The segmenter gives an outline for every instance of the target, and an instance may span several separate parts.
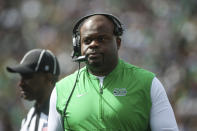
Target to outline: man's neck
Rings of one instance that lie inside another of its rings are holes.
[[[88,70],[91,74],[92,74],[96,76],[106,76],[114,70],[118,64],[118,61],[113,64],[112,65],[99,68],[100,67],[91,67],[93,68],[89,67]]]
[[[42,112],[46,114],[48,114],[49,104],[49,98],[41,103],[36,102],[35,105],[36,110],[40,112]]]
[[[39,99],[37,99],[36,104],[37,107],[41,107],[42,105],[46,103],[46,101],[48,101],[50,97],[50,95],[45,94],[45,96],[41,96],[41,98]],[[46,91],[46,93],[47,93],[47,92]]]

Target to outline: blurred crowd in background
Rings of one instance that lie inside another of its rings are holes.
[[[122,24],[125,31],[122,37],[122,45],[119,52],[121,58],[130,63],[154,72],[164,85],[168,96],[174,110],[180,131],[197,131],[197,41],[197,0],[96,0],[9,0],[0,0],[0,131],[19,131],[21,120],[25,115],[32,102],[23,101],[20,97],[20,93],[17,87],[17,83],[20,78],[20,75],[11,74],[6,71],[6,65],[10,66],[18,63],[26,52],[34,48],[42,48],[49,49],[57,56],[60,63],[61,71],[61,78],[68,75],[77,69],[77,64],[73,62],[70,56],[72,51],[72,30],[77,20],[85,15],[95,13],[109,13],[118,17]]]

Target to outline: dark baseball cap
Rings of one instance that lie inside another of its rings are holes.
[[[41,72],[52,73],[54,75],[59,75],[60,73],[60,69],[58,61],[56,57],[50,50],[40,49],[33,49],[29,51],[24,55],[24,56],[19,65],[13,66],[8,66],[7,69],[9,72],[14,73],[26,74],[30,73]]]

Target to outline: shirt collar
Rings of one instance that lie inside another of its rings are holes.
[[[119,69],[122,62],[121,58],[120,60],[119,58],[118,63],[114,69],[113,68],[112,72],[111,72],[106,76],[102,76],[105,78],[111,77],[112,76],[117,75]],[[88,72],[87,66],[86,65],[85,69],[88,75],[91,79],[98,79],[98,76],[96,76]],[[100,76],[99,75],[99,77],[100,77]]]

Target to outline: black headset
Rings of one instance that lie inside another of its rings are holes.
[[[81,51],[80,35],[80,33],[79,28],[82,23],[87,19],[92,16],[97,15],[101,15],[105,16],[110,20],[113,22],[114,26],[114,35],[119,36],[121,36],[123,34],[123,30],[121,22],[114,16],[110,14],[106,14],[102,13],[101,14],[97,13],[95,14],[91,14],[84,17],[83,17],[77,21],[73,29],[72,35],[73,51],[71,56],[73,60],[75,56],[77,58],[73,61],[80,61]]]

